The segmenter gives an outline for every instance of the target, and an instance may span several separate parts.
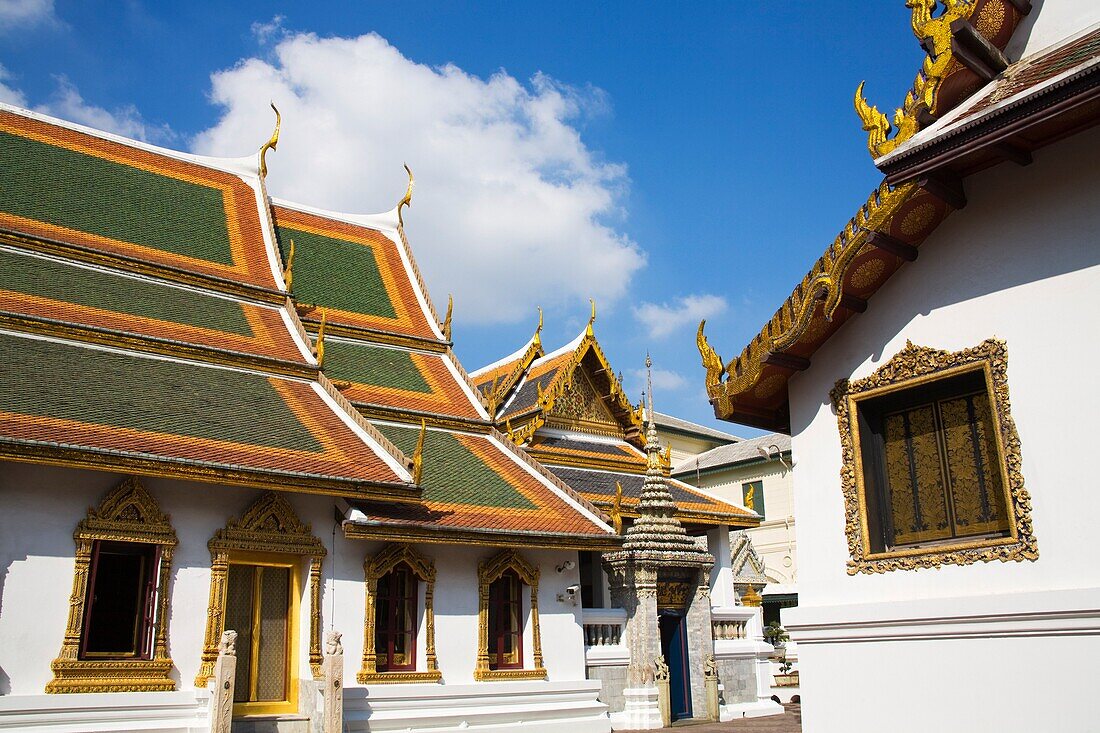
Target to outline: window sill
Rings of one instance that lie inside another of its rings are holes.
[[[537,668],[529,670],[519,669],[497,670],[475,670],[474,677],[476,681],[507,680],[531,680],[536,679],[545,680],[547,676],[546,668]]]
[[[88,693],[121,692],[171,691],[176,690],[176,682],[169,677],[173,664],[172,659],[138,660],[69,660],[55,659],[51,666],[55,677],[46,686],[46,693]]]
[[[380,672],[369,673],[361,672],[357,674],[356,679],[361,684],[390,684],[413,683],[434,683],[440,681],[443,674],[438,670],[420,672],[410,671]]]

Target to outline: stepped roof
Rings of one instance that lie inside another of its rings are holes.
[[[641,432],[642,410],[630,404],[593,332],[594,311],[589,323],[574,340],[547,354],[541,344],[541,318],[533,338],[512,354],[474,372],[472,377],[492,409],[497,428],[506,432],[511,440],[594,506],[627,517],[637,517],[647,464]],[[665,481],[677,504],[677,517],[694,525],[729,524],[735,526],[755,526],[759,521],[757,514],[672,478],[667,452],[661,463]],[[621,485],[622,497],[616,498]]]
[[[0,183],[0,380],[0,455],[8,459],[85,466],[355,497],[372,496],[408,501],[418,496],[405,456],[350,408],[323,374],[287,297],[257,158],[230,160],[202,158],[129,141],[0,104],[0,152],[6,172]]]
[[[0,457],[334,494],[347,499],[346,536],[569,547],[614,547],[620,542],[597,509],[495,432],[480,396],[451,349],[448,324],[440,324],[406,240],[398,208],[380,215],[348,215],[268,199],[264,185],[266,144],[258,157],[225,161],[166,151],[5,106],[0,108],[0,155],[12,172],[0,181],[0,425]]]

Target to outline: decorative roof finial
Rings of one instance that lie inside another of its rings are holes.
[[[875,107],[868,103],[863,93],[865,81],[859,84],[855,94],[854,103],[855,109],[862,122],[862,129],[868,133],[868,149],[873,157],[878,157],[880,148],[887,140],[891,129],[891,125],[887,117]]]
[[[652,373],[651,375],[652,360],[648,351],[647,352],[645,363],[647,378],[648,411],[648,419],[651,423],[653,419]]]
[[[444,339],[451,342],[453,305],[453,296],[449,294],[448,299],[448,306],[442,328]]]
[[[709,343],[704,333],[705,319],[700,322],[697,334],[697,346],[702,360],[702,364],[707,373],[706,382],[708,389],[721,383],[725,369],[721,358]]]
[[[620,481],[616,481],[616,492],[610,516],[616,533],[622,535],[622,511],[623,489]]]
[[[325,336],[325,330],[327,319],[327,309],[322,308],[321,316],[321,320],[318,332],[318,337],[315,348],[318,367],[321,368],[323,364],[325,348],[324,340]]]
[[[543,327],[543,312],[541,306],[537,306],[538,312],[538,323],[532,339],[533,344],[541,347],[541,331]]]
[[[421,424],[421,429],[415,451],[412,459],[413,465],[413,483],[420,484],[422,475],[423,457],[423,452],[426,433],[426,422],[422,417]]]
[[[587,325],[586,330],[586,335],[590,337],[594,336],[593,327],[594,322],[596,318],[596,308],[595,304],[594,299],[590,298],[591,312],[590,318]]]
[[[265,179],[268,171],[266,164],[266,154],[268,150],[276,150],[279,139],[281,124],[281,115],[272,101],[270,104],[276,115],[276,124],[273,132],[269,140],[260,148],[260,177]]]
[[[292,237],[290,241],[286,265],[284,269],[284,276],[287,292],[290,293],[292,289],[293,275],[293,266],[295,255],[295,244]]]
[[[402,208],[405,206],[411,206],[412,195],[415,187],[415,179],[411,170],[407,164],[403,164],[408,176],[408,183],[406,191],[398,206],[399,225],[403,226]]]

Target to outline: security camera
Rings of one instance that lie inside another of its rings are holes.
[[[566,591],[570,596],[574,596],[580,592],[580,585],[574,584],[567,587]]]
[[[575,560],[566,560],[565,562],[555,568],[559,574],[564,572],[573,570],[576,566]]]
[[[565,587],[565,593],[557,595],[557,600],[562,603],[569,603],[575,606],[580,592],[580,585],[576,584]]]

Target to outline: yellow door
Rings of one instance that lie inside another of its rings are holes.
[[[225,629],[237,631],[237,660],[234,701],[234,713],[240,715],[297,712],[297,684],[294,661],[296,656],[298,580],[296,563],[235,561],[231,558],[227,582]]]

